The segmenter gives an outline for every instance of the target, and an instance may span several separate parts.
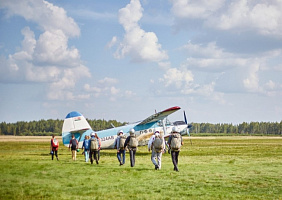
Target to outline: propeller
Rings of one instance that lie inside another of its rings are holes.
[[[193,127],[192,126],[191,124],[188,124],[185,112],[184,110],[184,119],[186,126],[187,124],[186,132],[187,130],[187,135],[189,135],[191,146],[192,144],[191,136],[189,132],[189,128]]]

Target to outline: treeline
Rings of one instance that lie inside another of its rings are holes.
[[[202,133],[207,134],[230,134],[253,135],[282,135],[282,121],[280,122],[254,122],[248,123],[244,122],[240,124],[236,125],[223,123],[214,124],[208,123],[192,123],[192,128],[190,128],[190,133],[195,134]],[[54,120],[50,119],[48,120],[44,120],[27,122],[21,121],[14,123],[8,123],[4,122],[0,123],[0,135],[12,135],[19,136],[23,135],[28,136],[43,136],[55,134],[56,135],[61,135],[62,128],[63,124],[63,120]],[[124,122],[122,123],[115,120],[108,120],[110,121],[102,120],[91,120],[87,119],[90,126],[96,131],[105,129],[112,128],[112,125],[116,127],[121,126],[127,124]]]
[[[48,120],[44,120],[27,122],[21,121],[14,123],[8,123],[4,122],[0,123],[0,135],[5,135],[24,136],[48,136],[53,134],[57,135],[61,135],[63,123],[65,121],[59,119],[55,120],[50,119]],[[125,123],[118,122],[115,120],[92,120],[86,119],[91,127],[96,131],[111,128],[113,124],[116,127],[121,126],[127,124]]]
[[[252,135],[282,135],[282,121],[279,122],[254,122],[248,123],[244,122],[240,124],[236,125],[223,123],[223,124],[217,123],[219,124],[203,123],[192,123],[192,128],[190,128],[190,133],[202,133],[223,134],[231,134]]]

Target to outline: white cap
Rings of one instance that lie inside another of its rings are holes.
[[[178,127],[174,126],[172,129],[172,133],[177,132],[175,133],[179,133],[179,131]]]
[[[136,133],[134,132],[136,131],[132,128],[133,129],[130,129],[129,133],[132,134]]]
[[[121,131],[118,131],[117,135],[119,135],[121,132],[123,135],[123,130],[119,130]]]

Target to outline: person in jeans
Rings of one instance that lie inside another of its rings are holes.
[[[121,140],[123,140],[123,132],[121,129],[118,133],[118,136],[115,141],[115,145],[114,145],[117,150],[117,157],[120,164],[120,166],[124,164],[125,162],[125,153],[126,151],[124,147],[124,144],[120,144],[122,143]],[[121,157],[122,154],[122,159]]]
[[[86,134],[85,139],[83,142],[82,149],[84,149],[84,153],[83,151],[85,158],[85,162],[88,162],[89,158],[90,147],[89,144],[89,136],[87,135]]]
[[[160,131],[155,131],[154,133],[149,140],[148,145],[148,151],[152,150],[151,159],[151,160],[155,167],[155,170],[157,170],[161,169],[161,163],[162,153],[164,152],[165,148],[164,143],[165,145],[164,137],[161,136],[159,132]],[[160,142],[155,139],[159,140],[160,139],[161,145],[157,150],[156,145],[155,143]]]

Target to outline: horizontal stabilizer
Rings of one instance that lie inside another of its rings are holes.
[[[158,120],[163,120],[165,118],[169,115],[182,108],[179,107],[177,106],[174,107],[172,107],[163,111],[156,113],[147,118],[138,124],[139,125],[155,122],[160,121]]]

